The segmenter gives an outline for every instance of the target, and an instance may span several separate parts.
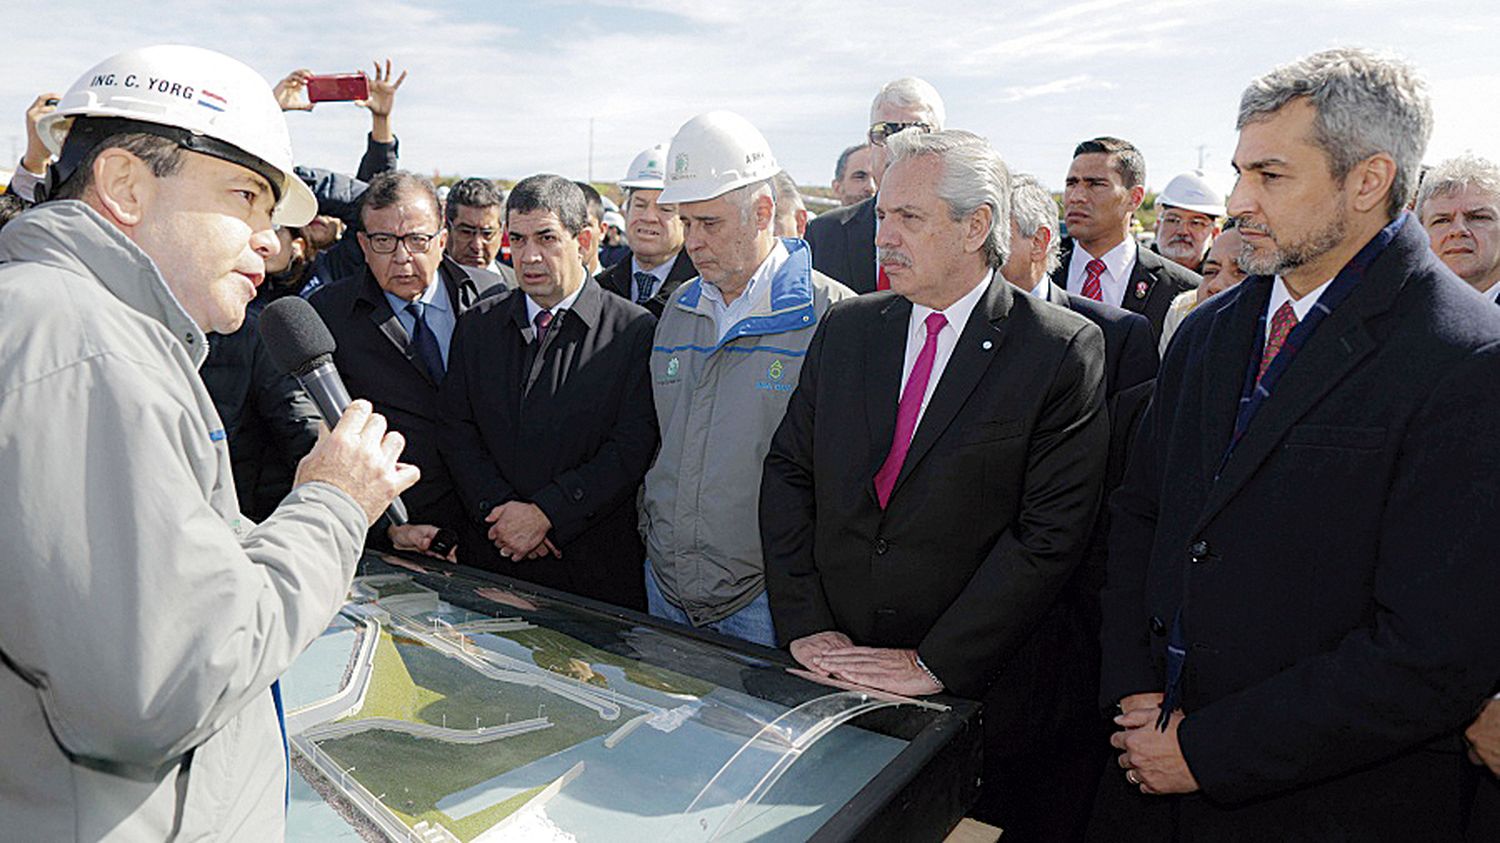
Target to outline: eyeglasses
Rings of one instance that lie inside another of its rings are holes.
[[[373,252],[377,254],[390,254],[395,252],[398,243],[403,244],[409,254],[423,254],[428,251],[436,234],[414,232],[403,235],[399,235],[388,233],[371,233],[366,232],[365,236]]]
[[[1212,220],[1202,215],[1185,216],[1172,212],[1166,212],[1161,218],[1162,224],[1167,226],[1184,227],[1198,233],[1207,232],[1212,226]]]
[[[924,133],[933,131],[933,127],[928,123],[921,121],[900,122],[896,121],[883,121],[872,124],[868,131],[868,138],[871,144],[878,146],[884,146],[889,137],[901,131],[911,128],[915,128]]]
[[[450,227],[456,235],[465,239],[471,239],[477,237],[485,240],[489,240],[493,238],[499,233],[499,229],[493,228],[479,228],[466,224],[461,223],[459,224],[450,224]]]

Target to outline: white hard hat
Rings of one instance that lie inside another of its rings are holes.
[[[304,226],[317,212],[317,201],[309,189],[294,173],[291,144],[284,116],[267,82],[251,68],[221,53],[184,45],[159,45],[127,51],[104,60],[81,76],[61,99],[56,110],[39,120],[38,131],[48,148],[62,160],[65,143],[76,118],[111,118],[159,127],[161,134],[191,150],[232,161],[265,176],[279,195],[272,221],[285,226]]]
[[[608,226],[612,226],[623,231],[626,225],[624,218],[618,211],[609,210],[611,211],[605,211],[602,217],[602,223]]]
[[[744,118],[733,112],[718,110],[696,116],[682,126],[672,140],[667,158],[666,187],[656,201],[666,204],[709,200],[740,187],[771,179],[780,169],[765,139],[757,129]]]
[[[622,190],[648,189],[659,190],[664,187],[663,172],[663,163],[666,157],[668,144],[663,142],[641,152],[634,158],[624,179],[617,183]]]
[[[1155,202],[1159,206],[1167,205],[1215,217],[1223,217],[1226,212],[1224,197],[1207,181],[1202,172],[1194,170],[1174,177],[1158,195]]]

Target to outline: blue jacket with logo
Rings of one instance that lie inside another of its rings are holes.
[[[703,296],[701,276],[683,284],[660,318],[649,363],[662,444],[655,463],[646,475],[642,513],[642,532],[656,580],[664,595],[700,626],[722,619],[753,601],[764,590],[764,570],[758,524],[758,495],[763,461],[798,379],[807,348],[817,326],[830,304],[856,294],[838,282],[812,269],[811,251],[803,240],[782,239],[790,255],[770,282],[746,293],[758,297],[749,313],[720,338],[712,306]]]

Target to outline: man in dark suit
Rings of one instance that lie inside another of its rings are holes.
[[[1104,412],[1103,342],[1098,327],[1076,314],[1020,293],[997,276],[1009,239],[1010,176],[986,141],[966,132],[904,133],[889,141],[894,157],[877,200],[882,222],[876,242],[893,289],[832,307],[812,343],[798,385],[765,462],[759,511],[776,634],[799,662],[814,672],[900,694],[950,693],[985,700],[988,761],[983,815],[1025,839],[1066,837],[1051,825],[1076,807],[1078,794],[1054,786],[1059,710],[1051,648],[1069,619],[1056,598],[1080,559],[1098,501],[1109,436]],[[950,200],[937,193],[945,175],[976,189]]]
[[[1132,217],[1144,198],[1145,162],[1139,151],[1129,142],[1113,137],[1100,137],[1078,144],[1065,181],[1064,218],[1073,245],[1065,250],[1050,282],[1069,292],[1145,315],[1150,322],[1154,340],[1159,339],[1164,319],[1173,299],[1183,291],[1196,288],[1201,276],[1147,249],[1140,249],[1130,231]]]
[[[1495,512],[1500,455],[1481,435],[1500,413],[1500,311],[1485,307],[1432,255],[1417,220],[1402,210],[1413,192],[1433,118],[1423,86],[1405,63],[1342,48],[1309,56],[1252,82],[1241,99],[1235,167],[1241,173],[1227,208],[1245,238],[1240,261],[1251,277],[1189,314],[1172,343],[1119,490],[1115,495],[1104,614],[1102,700],[1123,710],[1112,743],[1120,752],[1112,778],[1141,791],[1101,821],[1102,839],[1140,838],[1154,827],[1183,840],[1454,840],[1460,835],[1462,730],[1493,690],[1500,668],[1493,623],[1500,597],[1500,521]]]
[[[588,224],[584,194],[575,183],[554,175],[537,175],[518,182],[508,197],[505,216],[519,288],[486,299],[458,322],[448,376],[441,389],[445,436],[441,448],[467,515],[459,559],[467,564],[645,612],[644,551],[637,524],[636,493],[655,452],[658,438],[648,365],[655,320],[644,308],[604,292],[588,275],[582,261],[597,230]]]
[[[875,256],[875,197],[854,204],[841,207],[818,216],[808,224],[805,237],[812,250],[814,269],[839,281],[859,294],[889,288],[889,283],[880,279]],[[878,185],[889,160],[884,145],[891,134],[910,128],[920,131],[937,131],[943,128],[945,113],[943,101],[936,90],[924,80],[907,77],[886,84],[876,96],[871,107],[871,125],[868,131],[870,146],[870,171]]]
[[[697,270],[684,248],[684,229],[675,204],[657,204],[664,187],[663,167],[667,152],[667,144],[659,144],[640,153],[633,162],[626,178],[617,184],[625,193],[624,213],[632,255],[598,274],[598,282],[607,290],[643,306],[659,319],[667,302],[681,284],[697,276]]]
[[[360,212],[363,228],[357,235],[367,266],[365,274],[319,288],[309,299],[338,343],[334,360],[352,397],[368,399],[407,440],[402,460],[421,468],[421,480],[403,495],[412,524],[371,534],[375,540],[387,539],[400,548],[426,550],[438,527],[457,528],[463,515],[438,449],[438,388],[444,376],[452,333],[458,314],[472,306],[484,293],[504,286],[499,277],[481,269],[463,266],[444,255],[446,237],[435,189],[428,180],[403,170],[377,175],[364,193]]]

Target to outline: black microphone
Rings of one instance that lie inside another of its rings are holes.
[[[268,305],[261,315],[259,323],[260,337],[274,363],[285,372],[295,377],[312,398],[329,427],[335,426],[351,400],[331,358],[337,344],[320,317],[310,304],[296,296],[286,296]],[[408,524],[407,510],[398,495],[388,506],[385,514],[395,526]]]

